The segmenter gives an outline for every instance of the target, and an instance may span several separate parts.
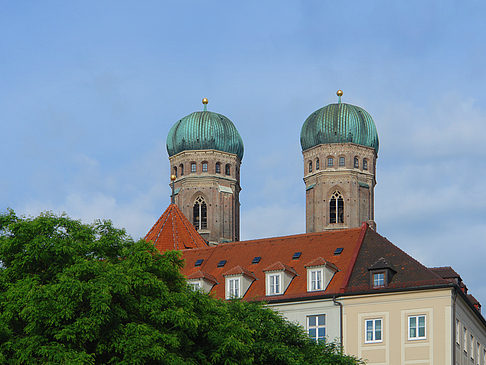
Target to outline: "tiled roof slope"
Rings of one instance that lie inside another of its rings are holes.
[[[348,284],[344,292],[360,292],[374,290],[378,291],[383,290],[411,288],[440,285],[447,285],[449,282],[438,275],[404,252],[385,238],[381,236],[371,229],[368,229],[360,251],[358,255]],[[389,284],[384,289],[372,289],[370,281],[370,275],[369,270],[371,266],[383,257],[392,270],[396,271]]]
[[[206,272],[215,277],[219,284],[212,288],[211,293],[220,298],[225,298],[225,279],[223,275],[233,268],[239,266],[253,273],[256,279],[251,285],[244,297],[248,300],[263,300],[267,301],[297,298],[308,298],[325,295],[338,294],[347,281],[365,233],[369,229],[366,224],[359,228],[313,233],[222,244],[217,246],[199,249],[183,250],[183,257],[186,263],[182,271],[187,277],[200,270]],[[325,291],[307,292],[307,270],[304,266],[317,257],[321,257],[338,268],[336,273]],[[291,268],[297,273],[283,295],[265,296],[265,269],[278,262]],[[216,267],[221,260],[226,260],[226,264],[222,267]],[[252,264],[254,257],[262,257],[258,263]],[[195,267],[195,261],[203,259],[201,266]],[[342,253],[334,255],[336,248],[343,248]],[[297,252],[301,252],[299,259],[293,259],[293,255]]]
[[[207,247],[208,245],[191,224],[175,204],[170,204],[166,210],[150,230],[145,237],[146,242],[152,241],[160,253],[168,250],[180,250]]]
[[[430,270],[438,275],[442,278],[444,279],[455,280],[461,281],[461,278],[459,274],[449,266],[445,267],[433,267],[428,269]]]

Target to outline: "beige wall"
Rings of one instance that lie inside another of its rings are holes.
[[[344,353],[352,354],[364,359],[368,360],[368,364],[426,364],[447,365],[451,364],[452,354],[452,301],[451,288],[384,294],[377,294],[339,298],[344,306],[344,317],[343,321],[344,331]],[[426,315],[426,338],[417,340],[408,339],[408,316]],[[382,341],[375,343],[365,343],[365,321],[370,319],[382,319]]]
[[[272,304],[268,304],[269,307],[279,312],[289,321],[300,324],[303,328],[307,330],[307,316],[325,314],[326,316],[326,335],[327,341],[339,341],[340,335],[340,308],[333,303],[332,299],[321,299],[323,300],[301,301],[289,303]]]

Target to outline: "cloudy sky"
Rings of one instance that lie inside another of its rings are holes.
[[[427,266],[451,266],[462,275],[472,294],[486,305],[485,261],[486,255],[486,28],[483,23],[486,6],[482,1],[272,1],[70,1],[3,1],[0,12],[0,125],[2,168],[0,183],[0,211],[12,208],[19,214],[34,215],[49,209],[90,223],[97,218],[108,218],[137,238],[142,237],[169,204],[169,172],[165,139],[172,124],[185,115],[202,108],[201,97],[209,97],[209,110],[224,114],[234,122],[246,145],[241,171],[242,239],[301,233],[305,231],[303,168],[299,139],[300,128],[307,116],[320,107],[336,101],[336,89],[344,90],[343,101],[363,107],[374,117],[380,139],[375,209],[378,231]]]

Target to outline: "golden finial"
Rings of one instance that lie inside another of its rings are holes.
[[[341,96],[343,95],[343,91],[339,89],[336,93],[336,94],[338,97],[338,104],[342,103],[341,102]]]
[[[202,102],[204,105],[208,104],[208,99],[207,98],[203,98],[202,101]]]
[[[176,179],[176,177],[173,173],[170,177],[171,181],[175,181]]]

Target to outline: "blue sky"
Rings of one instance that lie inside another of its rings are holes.
[[[136,238],[143,236],[169,204],[168,167],[165,139],[172,124],[187,114],[202,109],[201,98],[209,98],[208,109],[226,115],[234,122],[244,140],[245,150],[241,172],[241,230],[243,239],[301,233],[305,231],[303,168],[299,139],[301,124],[315,110],[336,100],[336,89],[344,90],[343,101],[364,107],[375,119],[380,140],[375,208],[378,231],[427,266],[452,266],[463,278],[473,294],[486,305],[485,259],[486,255],[486,90],[486,29],[484,25],[485,3],[480,1],[356,1],[307,1],[181,1],[173,2],[151,1],[3,1],[0,13],[0,124],[2,167],[0,183],[0,209],[13,208],[18,214],[35,215],[44,210],[64,213],[87,222],[106,217]]]

